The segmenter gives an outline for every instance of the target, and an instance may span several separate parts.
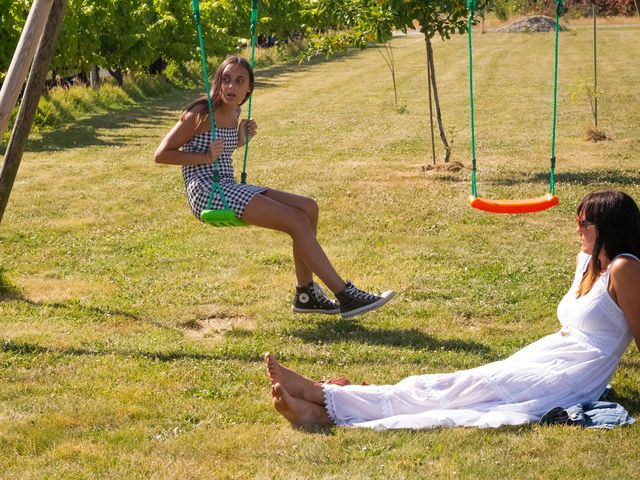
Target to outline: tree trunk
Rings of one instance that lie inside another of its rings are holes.
[[[440,135],[445,151],[444,163],[448,163],[451,155],[451,148],[448,142],[443,126],[437,86],[435,68],[433,58],[433,51],[429,35],[425,34],[425,41],[427,53],[427,60],[429,64],[430,82],[433,91],[433,95],[436,112],[436,117]]]
[[[434,166],[436,164],[435,143],[434,133],[433,114],[433,109],[432,90],[430,78],[431,78],[431,73],[430,63],[431,62],[427,61],[427,76],[428,90],[429,112],[429,121],[431,141],[432,151],[432,161]]]
[[[392,76],[393,87],[394,93],[395,107],[398,108],[398,104],[397,87],[396,83],[395,70],[392,70],[391,74]]]
[[[397,88],[395,72],[395,62],[392,48],[391,43],[387,41],[382,48],[376,45],[377,50],[386,62],[392,78],[392,83],[394,92],[395,108],[398,109],[398,103]]]
[[[108,69],[108,70],[110,74],[116,81],[118,86],[122,86],[123,84],[123,74],[121,69],[119,68],[114,69],[116,70]]]
[[[100,81],[99,74],[99,68],[98,66],[94,64],[95,65],[91,65],[90,74],[90,85],[92,89],[97,89]]]

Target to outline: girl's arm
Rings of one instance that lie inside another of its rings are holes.
[[[217,157],[223,152],[225,142],[221,139],[211,143],[210,151],[201,153],[189,152],[183,152],[179,149],[185,144],[197,133],[196,120],[196,114],[193,112],[187,112],[182,119],[177,122],[164,138],[156,150],[154,156],[155,162],[160,164],[179,165],[195,165],[213,163]]]
[[[611,284],[612,296],[623,312],[633,335],[638,348],[640,351],[640,262],[630,257],[620,257],[612,263],[610,276]]]

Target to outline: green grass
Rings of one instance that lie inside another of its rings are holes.
[[[0,231],[0,474],[2,479],[54,478],[324,478],[638,478],[639,426],[604,432],[552,427],[379,432],[344,429],[307,433],[293,430],[270,406],[268,383],[259,357],[267,349],[311,378],[345,375],[356,381],[391,383],[411,374],[473,367],[503,357],[558,327],[554,309],[570,282],[577,245],[574,209],[581,196],[599,187],[622,188],[640,200],[639,170],[640,78],[637,27],[610,29],[600,37],[600,126],[614,140],[592,145],[581,138],[590,121],[589,105],[569,102],[569,86],[591,76],[591,37],[586,29],[562,35],[557,150],[559,207],[528,216],[497,216],[470,210],[464,201],[470,190],[466,39],[434,43],[445,127],[453,130],[454,159],[468,167],[459,172],[421,170],[430,160],[423,39],[417,37],[394,39],[400,99],[408,111],[396,112],[387,67],[374,49],[351,53],[329,62],[264,67],[259,73],[253,109],[261,130],[251,148],[249,181],[315,197],[321,207],[320,239],[341,274],[367,289],[396,289],[400,296],[379,312],[346,321],[290,313],[294,281],[289,240],[282,234],[256,229],[212,229],[196,221],[189,213],[178,168],[155,166],[152,159],[154,148],[174,122],[181,107],[200,92],[179,90],[141,101],[137,107],[96,115],[63,128],[32,135]],[[552,36],[487,34],[475,36],[479,193],[491,197],[531,197],[545,193],[550,145]],[[640,416],[640,354],[630,347],[613,382],[617,399],[636,417]]]

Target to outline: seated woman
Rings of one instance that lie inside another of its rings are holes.
[[[557,308],[562,329],[531,344],[504,360],[452,373],[411,376],[394,385],[351,385],[345,380],[323,384],[310,380],[283,366],[267,353],[265,359],[272,386],[272,404],[294,426],[310,427],[335,424],[379,429],[400,428],[426,428],[450,426],[496,427],[502,425],[518,425],[537,421],[550,409],[594,401],[600,397],[617,367],[622,355],[633,338],[640,349],[640,211],[631,196],[619,191],[600,191],[586,195],[577,209],[581,251],[577,256],[576,274],[570,289]]]

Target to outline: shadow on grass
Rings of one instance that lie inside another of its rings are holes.
[[[580,172],[560,172],[555,175],[556,182],[560,183],[578,185],[605,185],[634,186],[639,184],[640,171],[627,170],[612,170],[593,169]],[[501,172],[499,177],[495,177],[483,176],[481,183],[485,185],[512,186],[527,183],[541,183],[545,184],[549,182],[549,175],[548,171],[541,171],[533,173],[515,171],[511,172]],[[462,175],[448,174],[434,174],[432,178],[445,182],[456,183],[463,181],[468,181]]]
[[[92,317],[105,317],[107,318],[116,316],[125,318],[132,321],[148,323],[158,328],[166,330],[174,331],[175,329],[154,320],[138,316],[123,310],[106,308],[82,304],[78,301],[71,301],[67,303],[57,302],[40,302],[34,301],[26,297],[6,279],[0,269],[0,303],[12,301],[16,301],[24,303],[32,307],[39,308],[74,310],[82,312]]]
[[[90,114],[68,126],[39,132],[39,138],[31,138],[28,142],[26,150],[36,152],[56,151],[64,149],[106,145],[115,146],[130,145],[130,138],[125,133],[119,137],[102,138],[98,133],[99,128],[105,137],[109,134],[104,134],[104,130],[125,130],[143,125],[150,126],[165,124],[171,120],[177,120],[176,110],[180,110],[190,102],[202,95],[204,89],[181,89],[177,87],[172,90],[153,97],[145,97],[128,92],[137,103],[103,113]],[[335,55],[331,60],[318,56],[300,65],[295,62],[270,66],[259,70],[256,75],[256,85],[258,91],[278,86],[270,80],[278,76],[293,72],[303,72],[321,63],[343,61],[357,54],[355,49]],[[6,154],[6,146],[0,145],[0,155]]]
[[[337,432],[337,426],[332,424],[333,425],[325,425],[303,426],[292,426],[293,429],[300,432],[308,434],[326,436],[334,436]]]
[[[560,172],[555,175],[556,182],[577,185],[599,185],[603,184],[626,185],[637,185],[639,181],[638,171],[620,170],[611,170],[593,169],[580,172]],[[522,172],[515,172],[507,178],[498,178],[493,180],[489,180],[489,183],[507,186],[528,182],[549,182],[549,172],[528,173]]]
[[[627,384],[624,388],[616,388],[616,385],[614,381],[612,392],[608,396],[607,400],[617,402],[624,406],[632,415],[636,416],[640,415],[640,389],[636,381],[632,386]],[[623,358],[620,363],[620,366],[631,371],[631,378],[637,378],[637,372],[640,372],[640,360],[635,359]],[[634,348],[633,343],[631,348]]]
[[[274,84],[265,80],[272,79],[276,77],[290,73],[294,73],[305,72],[317,65],[331,62],[335,63],[352,58],[358,54],[359,50],[355,49],[351,49],[346,51],[337,53],[332,58],[327,58],[321,55],[316,56],[305,62],[300,64],[294,61],[282,64],[278,64],[256,69],[256,90],[259,94],[260,89],[273,87]]]
[[[5,340],[0,346],[0,352],[8,352],[23,355],[31,355],[45,353],[66,356],[83,356],[96,357],[116,355],[131,358],[147,359],[165,362],[179,361],[185,359],[212,361],[227,360],[237,360],[247,362],[261,361],[261,354],[252,352],[237,352],[223,346],[219,352],[209,353],[194,352],[187,350],[159,351],[153,352],[130,349],[122,349],[71,347],[65,347],[45,346],[30,342],[13,340]],[[150,318],[146,318],[123,310],[87,305],[75,300],[66,303],[60,302],[38,302],[27,298],[5,278],[0,268],[0,302],[17,301],[38,309],[58,309],[79,312],[93,319],[97,317],[108,319],[116,316],[125,318],[134,322],[145,323],[166,331],[174,333],[179,332],[176,328]]]
[[[23,355],[27,356],[45,354],[80,357],[100,357],[117,356],[136,359],[141,359],[164,362],[170,362],[186,360],[208,361],[235,360],[254,363],[262,360],[260,354],[230,352],[223,349],[218,353],[206,353],[181,350],[153,352],[129,349],[110,349],[98,348],[94,349],[78,347],[54,347],[44,346],[31,342],[11,340],[5,340],[0,346],[0,352],[10,353],[16,355]]]
[[[313,327],[293,330],[288,333],[306,342],[313,343],[320,341],[327,343],[338,342],[361,343],[369,345],[379,345],[410,348],[418,350],[443,350],[465,352],[481,355],[485,358],[491,358],[495,356],[491,348],[486,345],[476,342],[457,339],[445,340],[437,339],[416,329],[369,329],[354,320],[341,319],[323,322]]]
[[[633,391],[625,392],[625,394],[618,394],[615,390],[608,396],[607,401],[610,401],[618,403],[624,407],[632,416],[636,416],[640,414],[640,390],[634,389]]]
[[[24,298],[20,292],[6,277],[4,273],[2,268],[0,266],[0,303],[7,301],[18,300],[24,300]]]
[[[640,182],[639,175],[640,171],[636,170],[635,172],[626,170],[587,170],[583,172],[564,172],[556,173],[556,181],[571,184],[585,185],[602,184],[632,185],[636,185]],[[533,177],[537,180],[548,180],[548,173],[546,176],[540,173]]]
[[[171,119],[177,120],[176,111],[181,109],[191,100],[197,98],[198,93],[192,90],[181,90],[177,89],[171,92],[162,94],[156,97],[140,100],[137,104],[100,114],[92,114],[66,127],[40,131],[38,136],[29,140],[26,147],[26,151],[37,152],[57,151],[62,149],[106,145],[117,146],[128,145],[131,141],[130,136],[125,133],[115,138],[106,133],[98,134],[98,130],[126,131],[143,125],[147,127],[156,125],[165,124]],[[1,146],[0,154],[4,155],[6,151],[6,146]],[[136,133],[135,138],[141,137]]]

